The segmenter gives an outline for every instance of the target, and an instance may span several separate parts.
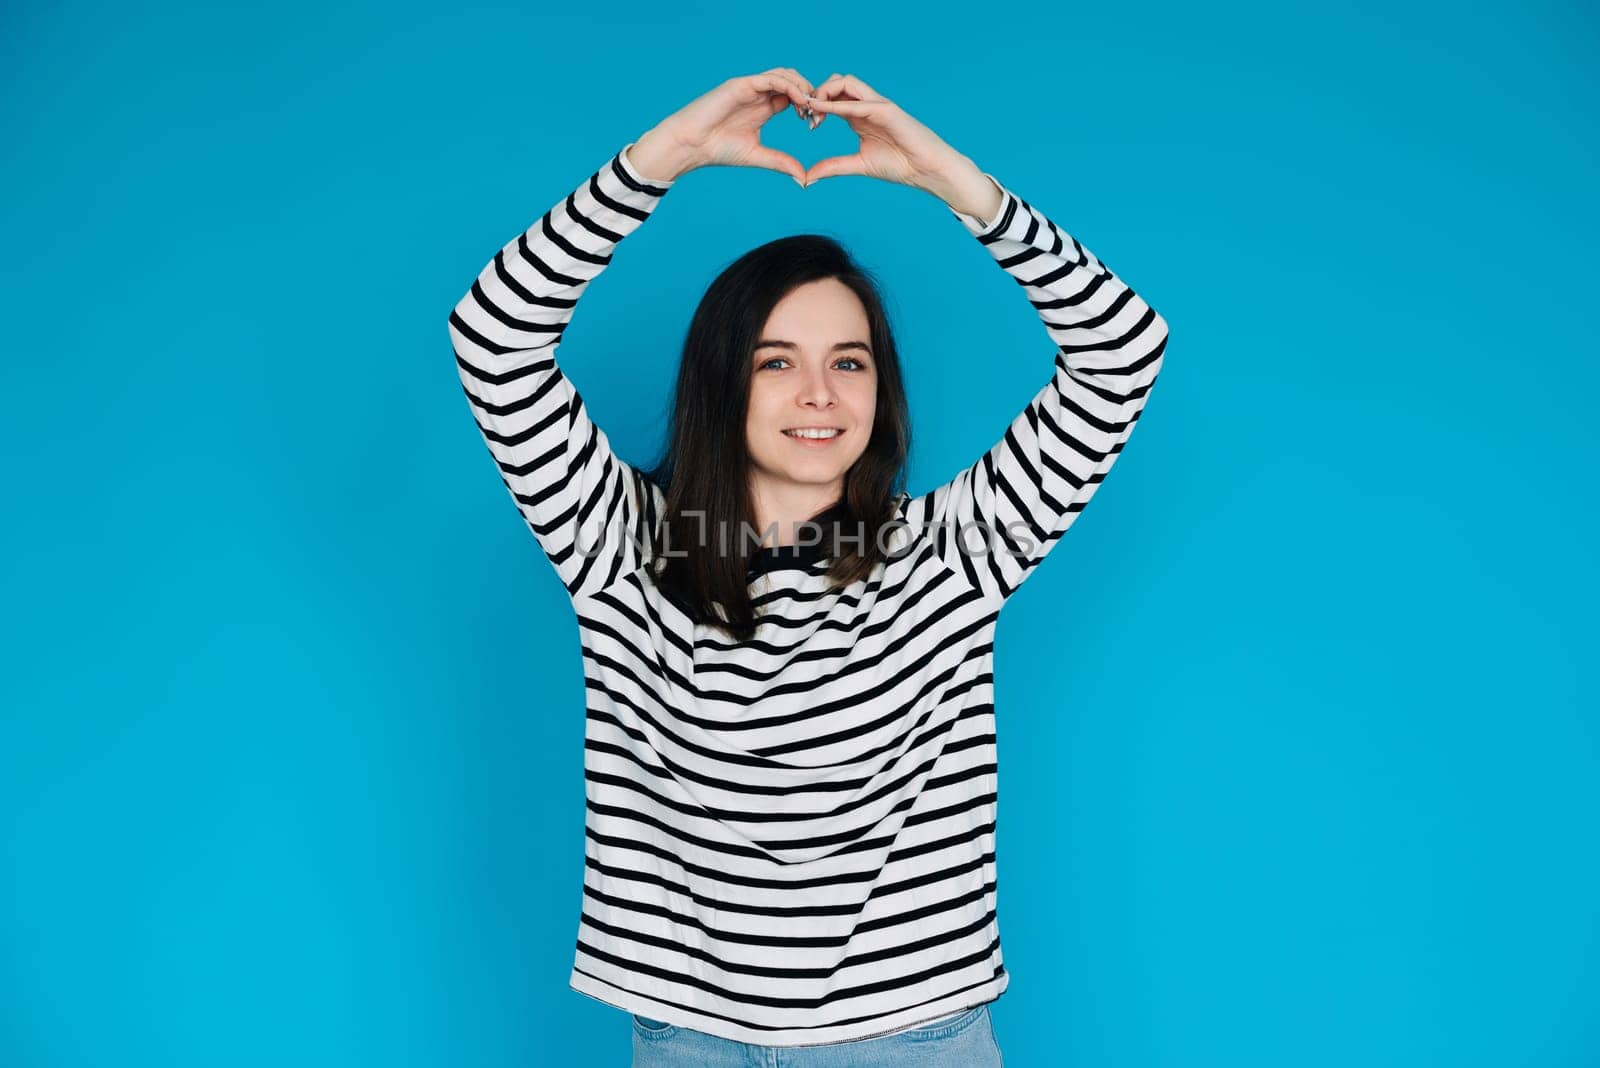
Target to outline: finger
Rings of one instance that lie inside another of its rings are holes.
[[[865,82],[851,74],[845,74],[843,80],[845,85],[857,99],[866,100],[881,100],[886,99]]]
[[[812,95],[820,95],[824,89],[832,86],[839,82],[844,76],[842,73],[834,73],[822,82],[818,84]]]
[[[806,169],[793,157],[780,151],[762,146],[756,146],[745,162],[746,166],[768,169],[785,173],[802,186],[806,185]]]
[[[782,72],[774,71],[749,76],[747,82],[758,91],[769,93],[779,93],[791,100],[804,101],[806,94],[790,76]]]
[[[860,100],[881,100],[885,99],[868,85],[851,74],[835,74],[819,87],[814,95],[831,99],[846,98]]]
[[[794,68],[775,67],[761,73],[766,75],[779,76],[791,79],[808,91],[812,88],[810,82]]]
[[[812,95],[816,98],[827,99],[854,99],[842,78],[839,78],[818,87],[817,91]]]
[[[787,96],[794,104],[797,115],[803,119],[805,118],[806,98],[807,94],[791,76],[780,72],[771,72],[753,76],[752,84],[761,91],[782,93]]]
[[[859,103],[863,101],[854,100],[846,83],[841,78],[828,85],[819,88],[810,100],[810,106],[813,113],[821,114],[822,110],[818,105],[819,101],[826,102],[840,102]]]
[[[809,96],[815,92],[815,86],[795,68],[781,68],[781,71],[790,76],[804,91],[807,97],[807,101],[797,108],[797,112],[812,130],[821,123],[821,117],[815,115],[809,104]]]
[[[807,79],[795,68],[781,68],[781,70],[789,75],[809,94],[813,92],[814,88],[811,82]]]
[[[774,71],[758,77],[765,79],[763,87],[770,92],[780,92],[795,105],[797,114],[802,114],[806,104],[807,92],[793,76],[783,71]]]
[[[880,100],[864,101],[839,99],[831,100],[815,96],[810,103],[815,111],[839,114],[848,118],[872,118],[881,115],[885,101]]]
[[[813,99],[824,95],[825,90],[829,89],[842,78],[841,74],[836,72],[820,83],[813,89],[811,94]],[[816,129],[827,116],[818,113],[814,107],[807,107],[811,114],[810,124],[812,129]]]
[[[809,185],[823,179],[847,175],[865,175],[864,162],[858,153],[826,158],[815,163],[805,171],[805,183]]]

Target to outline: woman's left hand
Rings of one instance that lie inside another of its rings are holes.
[[[818,86],[808,102],[818,114],[838,114],[858,136],[861,145],[855,154],[825,158],[811,165],[806,172],[807,185],[820,179],[844,175],[861,175],[912,186],[937,196],[956,210],[988,218],[985,209],[999,199],[998,192],[972,161],[942,140],[938,135],[852,74],[835,74]]]

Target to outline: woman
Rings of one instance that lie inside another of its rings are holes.
[[[586,675],[586,875],[571,987],[633,1014],[635,1064],[732,1064],[781,1046],[785,1065],[999,1064],[986,1006],[1006,989],[995,909],[996,771],[991,652],[997,614],[1088,502],[1130,435],[1162,363],[1167,324],[1092,254],[1019,197],[858,78],[839,74],[816,86],[785,67],[726,81],[628,144],[486,265],[449,319],[459,373],[483,437],[522,515],[573,597]],[[647,474],[619,460],[553,357],[579,296],[682,175],[710,165],[779,169],[800,183],[857,173],[931,192],[1028,294],[1055,346],[1051,376],[994,447],[948,482],[917,498],[900,491],[910,436],[897,354],[876,287],[835,241],[809,234],[772,242],[735,261],[705,293],[683,347],[665,459]],[[860,136],[860,151],[811,166],[758,143],[761,126],[790,105],[813,125],[837,114]]]

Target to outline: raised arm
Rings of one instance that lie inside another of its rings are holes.
[[[783,172],[801,182],[804,172],[795,158],[759,144],[760,127],[792,104],[800,115],[811,84],[789,67],[728,79],[673,114],[622,149],[576,189],[497,253],[450,313],[449,328],[461,381],[482,436],[518,509],[573,597],[593,594],[647,563],[655,541],[664,492],[612,452],[606,435],[590,421],[579,393],[556,365],[555,354],[579,298],[610,262],[615,247],[650,216],[670,187],[684,173],[703,166],[744,166]]]
[[[630,143],[496,255],[449,314],[449,329],[460,379],[478,427],[522,516],[572,595],[598,590],[644,562],[640,551],[653,524],[660,491],[612,452],[606,434],[591,422],[579,393],[557,365],[554,355],[580,296],[610,262],[616,245],[647,219],[673,182],[645,179],[629,159]]]
[[[1167,335],[1166,322],[1092,253],[1027,202],[986,173],[1001,192],[1001,206],[992,218],[982,220],[951,207],[952,214],[987,248],[997,263],[1024,289],[1056,347],[1051,376],[991,449],[950,481],[907,503],[907,521],[932,533],[943,559],[984,593],[1003,601],[1020,586],[1077,518],[1119,456],[1138,419],[1162,365]]]
[[[909,185],[938,196],[1028,295],[1056,346],[1053,374],[993,447],[951,481],[901,506],[909,526],[931,539],[945,562],[985,595],[1002,602],[1018,588],[1081,512],[1116,460],[1133,429],[1162,364],[1167,334],[1166,322],[1081,244],[891,101],[852,75],[835,75],[817,88],[814,111],[843,116],[861,137],[858,153],[821,160],[807,172],[812,179],[857,173]]]

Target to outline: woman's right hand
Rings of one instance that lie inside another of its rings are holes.
[[[696,99],[649,130],[628,151],[628,157],[642,176],[667,181],[702,166],[748,166],[784,172],[804,187],[806,169],[795,157],[760,144],[760,130],[770,119],[793,103],[797,116],[808,118],[807,98],[814,91],[812,84],[792,68],[776,68],[762,73],[731,78]]]

